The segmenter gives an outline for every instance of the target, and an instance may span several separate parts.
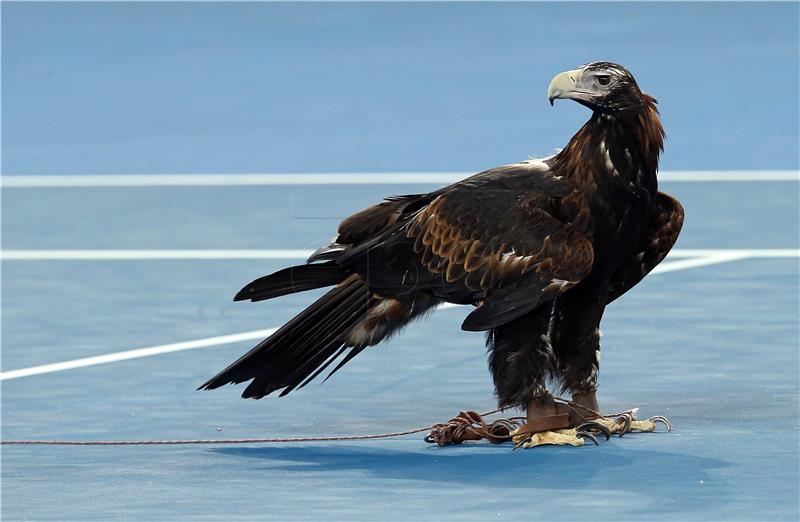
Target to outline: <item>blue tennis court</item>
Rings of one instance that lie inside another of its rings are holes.
[[[661,189],[681,200],[687,222],[675,250],[657,271],[605,312],[599,399],[608,412],[640,407],[641,416],[667,415],[673,433],[632,434],[584,447],[546,447],[511,452],[512,446],[481,443],[442,448],[425,443],[421,434],[382,440],[285,444],[176,446],[2,446],[2,519],[7,520],[646,520],[797,520],[800,516],[800,243],[798,3],[240,3],[4,3],[2,7],[2,439],[135,440],[339,436],[401,431],[447,420],[463,409],[486,411],[496,407],[481,334],[460,331],[466,308],[443,308],[391,340],[361,354],[324,385],[313,384],[282,399],[241,400],[242,386],[201,393],[194,389],[320,295],[306,292],[256,304],[231,302],[234,293],[250,279],[298,262],[332,236],[341,218],[388,195],[427,191],[488,167],[552,153],[573,135],[589,114],[575,103],[547,104],[546,87],[553,74],[591,60],[610,59],[627,65],[643,88],[658,98],[667,134]]]

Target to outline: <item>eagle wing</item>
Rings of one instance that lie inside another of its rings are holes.
[[[539,163],[523,163],[486,171],[446,189],[415,214],[404,227],[403,233],[412,243],[413,251],[423,268],[436,276],[447,291],[480,306],[466,318],[462,327],[466,330],[487,330],[528,312],[539,304],[572,287],[589,274],[593,263],[593,249],[590,241],[574,228],[550,215],[559,199],[574,190],[570,184],[554,176]]]
[[[633,255],[627,258],[612,277],[609,291],[608,304],[625,293],[638,283],[664,259],[675,243],[681,230],[684,219],[684,210],[681,204],[669,195],[659,192],[655,198],[654,209],[654,214],[647,231],[642,238]]]

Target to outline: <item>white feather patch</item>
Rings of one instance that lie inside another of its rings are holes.
[[[609,149],[603,139],[600,144],[604,159],[605,168],[611,172],[615,176],[619,175],[610,157]]]

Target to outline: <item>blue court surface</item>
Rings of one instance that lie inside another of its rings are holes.
[[[255,304],[230,302],[234,293],[248,280],[300,261],[332,236],[340,218],[388,195],[430,190],[468,173],[562,147],[588,116],[586,109],[565,101],[551,108],[544,95],[552,75],[596,58],[618,61],[632,69],[643,89],[658,97],[668,137],[662,163],[662,187],[686,207],[686,225],[674,252],[651,276],[606,311],[599,397],[607,412],[640,407],[641,416],[668,415],[673,433],[631,434],[582,448],[544,447],[523,451],[482,443],[442,448],[424,443],[421,434],[386,440],[251,445],[155,446],[2,446],[2,520],[800,520],[800,384],[798,174],[798,3],[324,3],[2,3],[2,439],[139,440],[354,435],[398,431],[448,420],[461,409],[490,410],[495,406],[482,335],[459,331],[465,308],[443,308],[381,346],[364,352],[324,385],[313,384],[282,399],[241,400],[241,386],[202,393],[194,389],[316,298],[313,292]]]

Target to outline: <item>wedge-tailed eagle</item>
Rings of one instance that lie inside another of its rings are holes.
[[[340,224],[337,238],[313,254],[304,265],[289,267],[251,282],[234,299],[258,301],[332,285],[332,289],[269,337],[200,387],[210,389],[251,380],[242,397],[257,399],[281,389],[281,396],[308,383],[336,361],[332,374],[366,348],[375,345],[443,302],[474,305],[461,326],[465,330],[487,332],[490,368],[500,406],[526,408],[528,422],[524,430],[526,446],[542,443],[583,443],[575,435],[575,410],[555,402],[545,384],[552,381],[572,393],[572,404],[584,411],[598,411],[596,397],[600,351],[600,323],[605,307],[632,288],[666,256],[681,231],[684,213],[678,201],[658,190],[657,167],[665,136],[654,98],[642,92],[628,69],[611,62],[595,62],[556,75],[549,86],[548,100],[571,99],[591,109],[591,117],[560,152],[550,157],[496,167],[427,194],[395,196],[350,216]],[[617,431],[638,428],[650,432],[652,421],[629,421],[608,427]]]

